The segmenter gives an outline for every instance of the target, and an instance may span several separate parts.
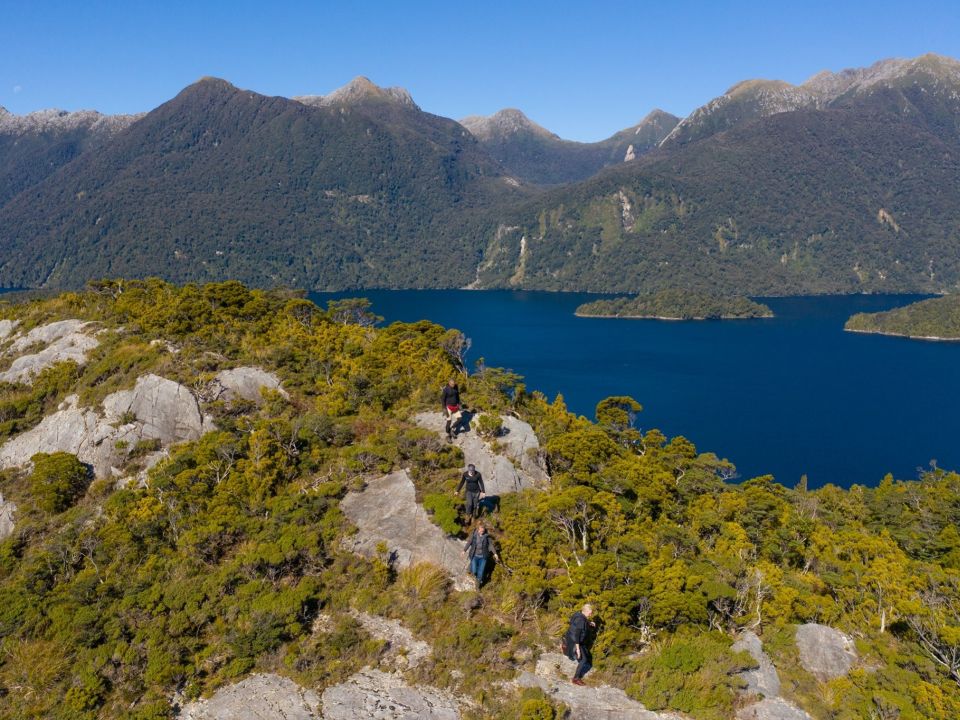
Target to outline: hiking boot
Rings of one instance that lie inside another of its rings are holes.
[[[586,684],[582,679],[574,677],[572,680],[572,684],[579,686],[586,686]]]

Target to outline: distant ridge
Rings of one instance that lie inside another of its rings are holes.
[[[417,110],[421,110],[406,89],[398,87],[383,88],[375,84],[365,76],[357,76],[346,85],[325,96],[321,95],[309,95],[297,96],[292,99],[307,105],[317,107],[326,107],[343,104],[347,105],[369,101],[385,101],[397,103]]]

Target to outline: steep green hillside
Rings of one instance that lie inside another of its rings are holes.
[[[606,171],[588,182],[555,190],[525,205],[522,211],[503,215],[498,229],[489,234],[479,284],[555,290],[581,290],[649,293],[672,287],[726,294],[767,295],[822,293],[937,291],[960,285],[960,205],[956,195],[942,190],[960,184],[960,147],[895,114],[851,108],[840,110],[805,110],[779,114],[744,124],[705,140],[662,151]]]
[[[765,305],[741,296],[726,297],[676,290],[666,290],[653,295],[618,298],[611,300],[600,300],[580,305],[575,311],[578,316],[593,317],[648,318],[678,320],[733,319],[760,318],[773,317],[772,311]]]
[[[754,628],[785,677],[783,694],[819,719],[855,720],[879,712],[906,720],[960,715],[960,509],[960,476],[936,469],[909,483],[886,478],[875,488],[784,488],[766,476],[731,485],[734,467],[711,454],[700,454],[689,441],[635,428],[640,405],[626,396],[605,399],[591,422],[525,388],[513,374],[490,368],[459,380],[472,408],[517,415],[537,429],[550,487],[506,496],[489,519],[503,556],[482,592],[454,592],[443,574],[422,566],[397,571],[387,556],[364,560],[341,544],[353,531],[339,505],[346,493],[394,469],[407,468],[420,496],[450,496],[465,460],[458,448],[410,422],[413,412],[437,407],[439,387],[457,371],[460,334],[426,322],[375,328],[363,303],[343,303],[324,311],[292,294],[248,290],[236,283],[178,288],[151,281],[100,283],[94,289],[21,305],[0,304],[0,317],[20,321],[0,348],[9,353],[11,336],[64,318],[92,321],[100,343],[82,367],[64,362],[39,379],[44,395],[24,401],[36,388],[13,384],[0,388],[0,414],[24,432],[72,392],[94,409],[108,391],[129,388],[148,371],[189,387],[218,428],[173,449],[137,483],[143,455],[134,447],[116,474],[134,481],[92,480],[73,456],[60,453],[34,456],[33,467],[0,471],[0,494],[17,505],[12,534],[0,542],[0,718],[165,718],[176,690],[188,699],[255,671],[280,672],[317,691],[337,683],[386,651],[348,612],[351,608],[395,618],[433,646],[431,659],[406,674],[409,680],[469,694],[468,718],[521,716],[521,696],[494,684],[530,667],[543,648],[553,648],[571,610],[587,600],[595,604],[599,622],[594,651],[598,669],[588,680],[616,684],[651,708],[670,708],[696,718],[729,719],[740,704],[737,672],[753,664],[730,646],[740,629]],[[848,676],[821,682],[802,668],[793,643],[793,624],[812,621],[834,625],[856,638],[857,666]],[[276,373],[287,396],[268,390],[259,403],[213,400],[204,392],[214,372],[245,363]],[[528,717],[554,717],[548,700],[523,700]]]
[[[76,287],[92,277],[161,275],[172,280],[223,280],[237,277],[261,286],[294,285],[335,289],[359,286],[457,286],[472,280],[476,263],[474,215],[480,209],[522,194],[461,126],[387,97],[349,97],[348,101],[317,108],[280,97],[271,98],[240,90],[219,79],[204,79],[150,113],[95,153],[85,153],[0,207],[0,286]]]
[[[564,140],[530,120],[519,110],[505,109],[489,117],[469,117],[460,121],[478,140],[485,151],[515,177],[529,183],[551,185],[585,180],[603,168],[634,159],[653,149],[679,123],[679,118],[660,110],[654,110],[635,126],[626,129],[605,140],[593,143],[583,143]]]
[[[960,295],[951,295],[921,301],[885,312],[873,313],[860,313],[851,317],[845,325],[845,329],[858,332],[889,334],[918,338],[960,340]]]

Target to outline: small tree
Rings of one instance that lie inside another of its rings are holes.
[[[90,472],[88,467],[79,461],[75,455],[63,452],[56,452],[51,454],[43,453],[35,454],[31,459],[34,468],[29,479],[31,489],[39,507],[43,510],[52,513],[60,513],[73,505],[85,492],[90,480]]]

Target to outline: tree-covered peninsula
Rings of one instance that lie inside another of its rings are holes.
[[[578,306],[575,312],[577,316],[640,319],[687,320],[770,318],[774,313],[765,305],[741,296],[721,296],[684,290],[665,290],[653,295],[627,297],[589,302]]]
[[[380,326],[363,300],[318,307],[296,293],[252,290],[234,282],[179,287],[148,280],[99,282],[78,293],[0,306],[0,718],[160,719],[223,688],[268,683],[324,717],[368,717],[348,698],[403,688],[405,703],[446,704],[460,718],[587,718],[602,699],[611,717],[639,716],[639,706],[705,720],[725,720],[764,702],[811,718],[957,718],[960,710],[960,475],[933,467],[912,480],[879,479],[877,487],[786,488],[767,475],[738,482],[730,462],[642,424],[642,406],[630,397],[607,397],[590,420],[526,387],[514,373],[482,365],[467,374],[464,336],[426,321]],[[460,551],[468,529],[453,492],[466,463],[490,462],[485,477],[500,501],[486,503],[485,520],[500,550],[488,582],[480,591],[465,583]],[[556,650],[571,613],[587,601],[595,607],[594,669],[580,688],[563,676],[543,677],[564,661]],[[440,435],[439,390],[453,377],[473,419],[452,444]],[[808,651],[830,646],[839,661],[827,666]],[[760,663],[778,686],[755,683]],[[430,545],[442,550],[435,562],[418,560]],[[395,531],[403,516],[417,521],[407,533]]]
[[[941,297],[919,301],[903,307],[876,313],[859,313],[851,317],[844,326],[847,331],[903,336],[916,339],[935,340],[960,340],[960,295],[948,295]]]

